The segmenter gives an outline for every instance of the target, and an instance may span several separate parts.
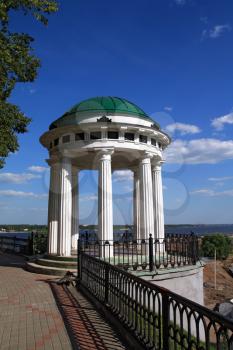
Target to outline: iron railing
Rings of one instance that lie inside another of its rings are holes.
[[[48,235],[39,233],[33,232],[28,235],[28,237],[23,238],[15,236],[8,236],[0,235],[0,250],[10,252],[22,254],[32,255],[45,253],[46,252],[47,244],[47,236]]]
[[[169,234],[163,239],[153,239],[151,235],[149,239],[137,240],[131,240],[109,241],[97,240],[79,239],[79,246],[81,250],[94,257],[99,258],[116,266],[124,268],[126,270],[130,269],[135,270],[148,270],[152,271],[157,269],[179,267],[189,265],[195,265],[198,259],[198,241],[197,236],[193,234],[187,235]]]
[[[115,316],[138,341],[145,349],[162,350],[189,350],[193,349],[202,350],[233,350],[233,323],[219,314],[172,292],[148,282],[104,261],[89,255],[84,252],[79,250],[78,265],[78,271],[79,283],[86,289]]]
[[[11,252],[24,254],[28,254],[30,249],[29,246],[30,246],[30,242],[28,238],[21,238],[14,236],[11,237],[7,236],[2,236],[1,234],[0,239],[0,250],[3,251],[7,251]]]

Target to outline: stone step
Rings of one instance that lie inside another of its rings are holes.
[[[62,268],[47,266],[40,265],[34,262],[26,262],[26,264],[25,266],[28,271],[36,273],[48,275],[63,276],[65,275],[68,270],[76,275],[77,273],[77,269]]]
[[[73,269],[77,268],[77,261],[65,261],[48,259],[40,258],[41,259],[37,259],[36,262],[37,264],[50,267],[56,267],[60,268]]]
[[[50,260],[56,261],[60,261],[75,262],[77,261],[77,255],[74,255],[67,257],[52,255],[46,255],[48,254],[44,255],[44,258]]]

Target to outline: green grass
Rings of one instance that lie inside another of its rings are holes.
[[[128,327],[130,324],[131,326],[143,341],[150,345],[155,344],[156,349],[163,349],[163,328],[162,324],[163,320],[162,316],[157,314],[152,314],[152,312],[147,309],[141,309],[141,314],[135,311],[132,307],[128,308],[128,306],[121,301],[121,312],[124,316],[123,318]],[[175,339],[171,339],[171,334],[169,337],[169,350],[182,350],[187,349],[192,350],[201,348],[205,350],[216,350],[216,344],[212,342],[209,343],[208,349],[205,342],[200,340],[197,345],[198,347],[195,346],[197,340],[195,336],[191,335],[189,343],[193,342],[193,346],[188,345],[188,333],[185,329],[181,330],[179,326],[174,326],[172,321],[169,326],[173,326],[173,335]],[[228,350],[227,342],[223,341],[220,348],[222,350]],[[179,335],[176,338],[174,335],[175,333]],[[181,344],[181,337],[183,337],[183,340]],[[155,326],[151,323],[155,322]]]

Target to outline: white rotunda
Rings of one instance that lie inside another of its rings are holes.
[[[98,170],[98,239],[103,240],[113,240],[112,178],[112,171],[129,169],[134,172],[134,230],[135,238],[141,239],[148,238],[150,233],[155,238],[164,238],[164,218],[161,168],[163,161],[162,151],[169,145],[171,140],[168,135],[161,131],[160,126],[141,109],[133,103],[119,97],[97,97],[80,102],[58,119],[51,124],[48,131],[41,136],[40,141],[49,151],[50,182],[48,218],[48,255],[53,256],[70,257],[72,251],[77,249],[77,241],[79,233],[78,198],[79,194],[78,177],[80,170]]]

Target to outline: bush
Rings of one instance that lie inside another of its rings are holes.
[[[230,253],[232,248],[232,243],[230,238],[229,237],[222,234],[211,234],[213,235],[208,235],[203,238],[201,247],[202,255],[208,257],[214,257],[215,251],[216,248],[216,257],[219,259],[226,259]]]

